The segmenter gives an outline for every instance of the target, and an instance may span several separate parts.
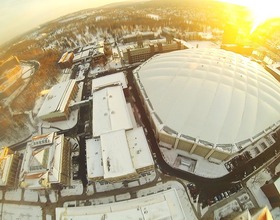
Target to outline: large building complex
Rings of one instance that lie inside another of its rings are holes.
[[[115,74],[95,79],[92,82],[92,90],[93,94],[92,99],[93,104],[92,125],[92,132],[93,138],[86,140],[87,164],[87,171],[88,179],[91,181],[103,180],[113,182],[123,181],[129,179],[135,179],[142,173],[150,171],[154,169],[154,162],[142,127],[138,127],[134,117],[133,111],[131,105],[126,102],[126,98],[123,91],[127,89],[127,82],[123,73],[117,73]]]
[[[68,140],[63,135],[58,135],[55,133],[51,133],[38,136],[34,136],[31,142],[28,142],[23,159],[20,175],[19,182],[20,180],[20,187],[24,188],[33,189],[47,189],[52,187],[56,185],[68,185],[70,180],[70,144]]]
[[[145,220],[152,219],[165,219],[182,220],[186,219],[185,213],[176,190],[172,189],[156,194],[143,197],[105,205],[100,205],[88,207],[56,208],[56,220],[69,219],[73,220],[84,219],[96,219],[100,220],[105,219],[141,219]]]
[[[70,107],[69,109],[70,102],[74,99],[78,92],[78,85],[77,85],[75,80],[70,80],[57,84],[52,87],[39,111],[37,116],[42,120],[50,122],[59,121],[68,119],[70,112]]]
[[[20,158],[18,154],[13,152],[13,151],[6,147],[3,147],[0,151],[0,187],[11,188],[15,188],[17,187],[18,179],[18,173],[20,165]]]
[[[134,73],[137,88],[157,138],[160,145],[167,147],[178,149],[210,159],[222,161],[227,159],[232,155],[245,148],[252,145],[279,127],[280,123],[280,100],[275,98],[280,96],[280,85],[263,67],[238,54],[220,49],[188,49],[155,56],[137,68]]]

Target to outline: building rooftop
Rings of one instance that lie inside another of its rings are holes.
[[[33,137],[32,141],[28,143],[26,149],[22,164],[21,171],[20,175],[21,187],[26,188],[34,189],[49,188],[51,183],[58,183],[61,181],[62,165],[62,155],[64,144],[64,135],[57,135],[54,133],[50,133],[50,134]]]
[[[75,85],[75,80],[70,80],[54,85],[49,92],[45,100],[38,113],[38,117],[40,118],[45,116],[51,113],[62,112],[64,112],[69,100],[70,95],[71,95]]]
[[[120,177],[124,177],[132,175],[136,175],[136,170],[133,163],[130,153],[128,144],[126,138],[125,130],[120,130],[114,131],[108,133],[102,134],[100,138],[101,140],[102,157],[104,169],[104,179],[112,179]]]
[[[109,179],[121,177],[124,177],[131,174],[135,174],[139,170],[144,169],[142,170],[149,169],[154,167],[154,162],[142,127],[138,127],[128,131],[120,130],[103,134],[97,139],[90,139],[86,140],[87,175],[89,179],[95,179],[100,178]]]
[[[122,129],[132,129],[132,121],[131,121],[126,102],[123,92],[122,86],[114,86],[112,87],[108,87],[93,93],[93,134],[94,137],[97,137],[104,133],[108,132],[115,131]]]
[[[93,92],[104,87],[110,86],[112,85],[119,84],[121,85],[123,89],[127,88],[127,81],[125,77],[124,72],[119,72],[117,73],[105,76],[98,78],[92,80],[92,90]]]
[[[135,199],[103,205],[92,206],[88,207],[56,208],[56,219],[60,220],[65,219],[70,219],[74,220],[83,219],[111,219],[141,219],[145,220],[152,219],[156,219],[161,220],[166,219],[181,220],[186,219],[182,206],[177,193],[176,189],[171,189],[166,191],[143,197]]]
[[[214,144],[234,144],[257,136],[262,132],[272,126],[279,126],[280,120],[280,98],[280,84],[260,65],[242,56],[229,51],[218,49],[188,49],[159,55],[152,58],[136,69],[134,73],[145,97],[150,103],[151,110],[158,116],[162,123],[178,133],[184,134],[190,136],[195,139],[203,140]]]

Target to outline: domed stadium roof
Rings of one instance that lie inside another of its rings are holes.
[[[186,135],[215,144],[234,144],[255,136],[269,127],[280,123],[280,83],[276,80],[258,64],[238,54],[220,49],[203,49],[192,49],[182,50],[155,56],[143,64],[134,72],[137,76],[143,87],[157,116],[161,119],[162,123],[177,132]]]

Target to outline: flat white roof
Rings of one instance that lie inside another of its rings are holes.
[[[50,114],[51,113],[58,112],[62,112],[64,111],[70,95],[75,85],[75,80],[71,80],[64,82],[54,85],[49,92],[45,100],[38,113],[38,117],[39,117]]]
[[[97,91],[93,93],[93,121],[92,125],[93,133],[93,137],[97,137],[105,133],[122,129],[130,129],[133,127],[128,110],[127,106],[122,87],[120,86],[115,86],[111,87],[107,87],[101,90]]]
[[[92,91],[98,90],[100,88],[116,84],[121,84],[123,89],[127,88],[127,82],[125,77],[124,72],[119,72],[114,74],[113,74],[97,78],[92,80]]]
[[[136,171],[133,164],[131,157],[129,148],[126,137],[125,130],[117,130],[119,131],[114,131],[107,133],[102,134],[100,137],[101,143],[102,155],[104,170],[104,179],[115,178],[132,174],[136,174]]]
[[[86,154],[87,170],[87,174],[88,178],[96,178],[103,177],[104,175],[104,169],[102,161],[101,143],[100,139],[87,139],[86,142]]]
[[[215,144],[234,144],[252,138],[271,126],[279,123],[280,117],[280,84],[260,65],[238,54],[220,49],[213,49],[205,48],[203,49],[192,49],[182,50],[155,56],[136,69],[134,73],[138,83],[145,93],[152,106],[153,110],[161,120],[163,124],[179,133],[186,135]]]
[[[130,152],[133,163],[136,170],[140,168],[142,168],[155,165],[154,164],[154,163],[149,146],[148,144],[142,127],[138,127],[131,130],[126,131],[127,142],[128,142]]]
[[[92,219],[101,220],[105,218],[108,219],[131,219],[136,220],[141,219],[145,220],[152,219],[164,220],[162,219],[182,220],[186,219],[182,206],[177,193],[176,189],[172,189],[144,197],[124,201],[101,205],[80,207],[70,207],[56,208],[56,220],[69,220]]]

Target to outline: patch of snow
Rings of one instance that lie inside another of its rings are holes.
[[[19,188],[15,190],[6,191],[5,196],[5,200],[7,200],[20,201],[21,199],[22,190],[23,189]]]
[[[83,187],[82,183],[76,183],[76,184],[66,187],[61,190],[61,196],[65,197],[66,196],[77,195],[81,195],[83,192]]]
[[[122,194],[116,195],[116,201],[122,201],[127,200],[131,198],[130,193],[124,193],[126,194]]]
[[[49,195],[49,198],[52,203],[58,202],[57,201],[58,197],[57,199],[58,194],[54,191],[51,191]]]
[[[24,201],[37,202],[38,200],[38,192],[27,189],[25,189],[24,194]]]
[[[11,220],[15,219],[15,220],[19,219],[23,220],[24,219],[41,220],[42,218],[42,211],[41,207],[37,206],[16,205],[12,204],[4,204],[3,206],[2,215],[2,219],[11,219]]]
[[[260,187],[264,185],[266,181],[270,180],[272,178],[270,174],[267,170],[264,169],[249,179],[246,184],[248,188],[254,196],[259,206],[262,207],[266,206],[270,209],[271,209],[271,205],[270,205],[269,201],[263,192]]]

